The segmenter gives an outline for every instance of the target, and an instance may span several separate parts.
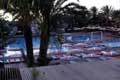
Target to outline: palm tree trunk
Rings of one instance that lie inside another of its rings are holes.
[[[50,30],[50,27],[49,16],[47,16],[44,21],[44,26],[41,27],[43,27],[41,31],[40,42],[41,40],[40,45],[40,49],[38,61],[39,66],[43,66],[48,65],[48,64],[50,60],[47,56],[47,52],[49,43],[50,32],[49,28]]]
[[[48,49],[48,45],[49,45],[49,37],[51,36],[49,35],[49,29],[47,28],[47,30],[44,30],[41,32],[41,37],[40,37],[41,42],[40,42],[40,53],[39,53],[39,58],[38,58],[39,64],[41,66],[47,65],[49,61],[49,59],[47,58],[47,49]],[[48,26],[47,26],[48,27]]]
[[[27,52],[27,62],[29,67],[33,66],[34,63],[33,50],[32,37],[32,33],[31,28],[27,25],[25,26],[23,26],[22,30],[23,28],[23,31],[25,40]]]

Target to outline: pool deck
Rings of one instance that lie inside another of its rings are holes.
[[[36,68],[38,72],[39,71],[41,74],[42,75],[37,77],[38,79],[36,80],[120,80],[120,59],[111,59],[113,60],[102,61],[88,62],[90,63],[84,62],[85,63],[71,64],[60,65],[52,66],[42,67],[38,67]],[[29,71],[33,68],[22,68],[21,70],[20,68],[21,77],[22,75],[22,80],[32,80],[31,71]],[[39,79],[42,78],[44,79]],[[43,76],[42,74],[43,72]]]

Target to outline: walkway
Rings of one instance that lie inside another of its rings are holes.
[[[75,64],[70,64],[62,65],[52,66],[37,68],[36,67],[37,71],[39,71],[40,75],[37,80],[41,80],[40,78],[45,78],[43,79],[42,80],[120,80],[120,59],[114,59],[116,60],[112,59],[114,60],[100,61],[93,62],[85,63],[87,62]],[[21,77],[22,75],[22,80],[32,80],[31,71],[31,69],[25,68],[21,69],[20,68]]]

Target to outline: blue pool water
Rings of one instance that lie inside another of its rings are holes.
[[[73,36],[67,35],[69,36],[64,36],[64,39],[68,41],[77,42],[83,41],[90,40],[90,36],[89,35],[83,36]],[[24,38],[16,38],[14,43],[8,45],[7,47],[10,48],[19,48],[26,49],[25,42]],[[36,38],[33,38],[33,47],[35,48],[39,48],[40,44],[40,40],[37,36]],[[49,44],[54,46],[58,46],[58,42],[57,42],[52,38],[50,38],[50,43]]]
[[[71,41],[75,43],[77,43],[83,41],[87,41],[91,40],[91,35],[76,35],[78,36],[74,35],[75,36],[69,35],[65,35],[64,37],[65,41]],[[14,43],[8,45],[7,47],[10,48],[21,48],[25,50],[26,49],[25,42],[24,38],[16,38]],[[54,50],[61,48],[60,47],[58,42],[57,42],[52,38],[50,38],[50,40],[49,44],[52,46],[55,46],[50,49]],[[104,45],[112,47],[120,47],[120,41],[116,42],[107,42],[101,44]],[[36,38],[33,38],[33,47],[35,48],[39,48],[40,44],[40,39],[38,37],[34,37]],[[70,49],[66,47],[62,47],[62,50],[65,51],[69,50]],[[101,36],[99,35],[94,36],[97,38]]]

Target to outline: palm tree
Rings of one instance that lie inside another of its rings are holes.
[[[90,21],[89,21],[91,25],[98,25],[98,9],[94,6],[90,9],[91,15]]]
[[[103,6],[101,9],[103,14],[104,14],[105,22],[105,26],[110,26],[111,14],[112,16],[113,8],[111,6],[105,5],[107,6]]]
[[[88,24],[90,18],[90,14],[86,7],[84,6],[82,6],[78,9],[80,9],[78,16],[77,14],[76,17],[77,21],[75,22],[78,22],[79,28],[81,27],[85,27],[89,25]]]
[[[28,66],[32,66],[34,62],[33,51],[32,36],[32,34],[30,26],[30,22],[33,20],[34,16],[32,14],[31,16],[30,10],[31,12],[31,7],[32,3],[30,2],[33,0],[0,0],[0,4],[1,4],[0,8],[4,10],[6,12],[8,12],[12,14],[14,18],[13,21],[18,21],[18,23],[17,23],[19,27],[20,27],[23,32],[25,40],[27,51],[27,58],[28,58],[27,60]]]
[[[29,23],[34,19],[36,19],[41,25],[40,27],[41,31],[40,42],[41,40],[40,49],[40,54],[38,60],[41,66],[42,65],[47,65],[49,61],[49,59],[47,57],[47,52],[49,41],[51,27],[53,27],[53,24],[56,19],[55,18],[59,17],[59,15],[64,13],[64,9],[68,6],[62,7],[63,3],[69,0],[7,0],[7,4],[5,7],[7,10],[5,11],[8,11],[12,13],[14,16],[15,14],[15,19],[18,20],[19,24],[21,27],[24,33],[24,34],[26,41],[27,51],[27,55],[29,59],[28,62],[29,64],[33,63],[32,42],[31,29],[30,31]],[[0,0],[3,1],[4,3],[4,0]]]
[[[50,26],[51,28],[53,24],[52,23],[54,20],[55,22],[54,18],[59,15],[64,13],[65,11],[65,7],[67,9],[68,6],[62,7],[61,8],[62,3],[63,5],[65,1],[66,2],[68,0],[50,0],[52,1],[48,0],[46,0],[42,1],[44,0],[39,0],[40,10],[41,11],[42,19],[41,23],[43,23],[43,26],[41,26],[41,38],[40,36],[41,40],[40,49],[40,54],[38,60],[41,66],[42,65],[47,65],[49,61],[49,59],[47,57],[47,51],[49,42],[50,34]]]
[[[69,6],[67,5],[68,8],[64,10],[66,11],[64,15],[65,17],[65,22],[69,24],[67,28],[67,29],[71,29],[72,30],[77,27],[79,28],[87,26],[89,17],[89,13],[86,7],[84,6],[79,5],[79,4],[78,4],[73,3],[69,4]]]
[[[102,27],[105,25],[105,18],[103,13],[99,12],[97,16],[98,18],[98,24],[101,28]]]

